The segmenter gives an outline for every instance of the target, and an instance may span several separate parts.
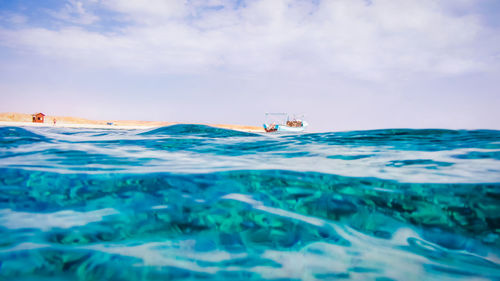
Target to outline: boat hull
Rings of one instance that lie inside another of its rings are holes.
[[[291,127],[283,125],[277,125],[277,131],[280,132],[300,132],[304,131],[304,127]]]

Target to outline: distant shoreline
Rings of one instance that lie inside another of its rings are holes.
[[[42,127],[54,127],[77,128],[115,129],[148,129],[185,123],[153,121],[113,120],[108,121],[84,119],[82,118],[62,116],[55,116],[45,115],[45,123],[35,123],[31,121],[31,114],[19,113],[0,113],[0,126],[19,126]],[[254,126],[222,124],[198,124],[219,128],[228,129],[246,132],[265,132],[263,128]],[[54,117],[56,120],[56,124],[53,123]]]

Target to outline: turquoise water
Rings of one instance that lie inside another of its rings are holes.
[[[122,130],[0,127],[0,280],[379,280],[500,280],[500,131],[406,130],[401,129],[293,135],[260,135],[194,125],[178,125],[150,130]]]

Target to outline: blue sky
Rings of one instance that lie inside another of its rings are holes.
[[[313,131],[327,131],[384,128],[487,128],[500,129],[500,86],[500,2],[495,0],[371,0],[333,0],[329,1],[283,0],[228,1],[224,0],[158,0],[128,1],[122,0],[14,1],[0,0],[0,112],[42,112],[53,115],[68,115],[99,119],[126,119],[245,124],[260,125],[266,112],[294,112],[305,113]]]

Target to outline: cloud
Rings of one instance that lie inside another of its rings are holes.
[[[368,80],[383,80],[396,75],[412,75],[416,73],[435,75],[458,75],[466,73],[487,71],[492,67],[489,58],[497,52],[487,43],[498,39],[498,35],[482,23],[479,16],[474,14],[454,14],[450,6],[471,5],[469,1],[458,1],[456,5],[449,1],[438,2],[429,0],[417,1],[403,0],[399,1],[379,0],[368,2],[360,0],[314,1],[295,0],[249,1],[238,6],[232,1],[172,1],[151,0],[138,2],[121,0],[88,3],[98,9],[114,12],[117,28],[104,30],[68,25],[55,30],[42,27],[27,27],[23,29],[0,29],[1,44],[46,56],[97,67],[116,67],[138,71],[184,74],[224,71],[252,73],[269,73],[273,72],[342,75]],[[99,19],[85,10],[81,1],[68,1],[67,5],[61,10],[52,14],[55,18],[66,19],[70,22],[91,25]]]
[[[154,23],[159,21],[170,20],[183,17],[187,15],[188,9],[187,0],[147,0],[137,1],[115,0],[109,0],[103,2],[104,7],[106,8],[120,13],[130,20],[131,20],[137,23]]]
[[[0,16],[0,19],[4,19],[8,22],[12,24],[18,25],[26,23],[28,19],[27,18],[27,17],[20,14],[14,13],[8,13],[8,14]]]
[[[100,18],[93,14],[88,12],[84,7],[84,3],[81,1],[72,0],[68,0],[62,8],[56,11],[49,10],[49,14],[54,18],[65,21],[71,23],[86,25],[94,24]],[[89,1],[90,4],[95,1]]]

